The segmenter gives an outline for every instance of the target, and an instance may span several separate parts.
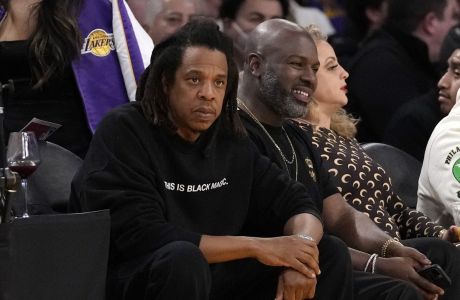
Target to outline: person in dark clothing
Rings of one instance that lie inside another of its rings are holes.
[[[320,66],[314,41],[303,28],[284,20],[270,20],[259,25],[252,34],[247,48],[244,71],[238,94],[240,113],[251,138],[261,152],[269,157],[289,175],[305,185],[311,194],[323,199],[323,207],[322,214],[325,231],[344,240],[350,248],[355,269],[388,276],[377,276],[357,271],[355,281],[355,297],[362,299],[397,299],[403,296],[395,290],[389,290],[383,286],[393,284],[405,286],[406,291],[411,290],[415,295],[411,295],[408,299],[424,296],[430,299],[443,294],[443,290],[419,276],[416,270],[426,264],[426,257],[413,248],[403,246],[381,230],[365,215],[355,210],[342,198],[328,172],[327,167],[303,131],[296,123],[290,122],[286,119],[303,116],[307,109],[307,104],[316,88],[316,72]],[[443,259],[454,257],[449,251],[457,251],[453,245],[439,240],[444,246],[435,245],[431,251],[438,250],[442,253],[432,257],[444,263]],[[430,239],[420,243],[420,248],[429,247]],[[391,253],[387,253],[387,247],[391,243]],[[369,265],[379,266],[370,270]],[[430,256],[433,252],[426,251]]]
[[[387,0],[347,0],[344,4],[346,15],[344,29],[341,34],[335,34],[327,38],[336,51],[337,55],[344,66],[346,66],[349,61],[357,52],[361,46],[361,44],[373,31],[378,29],[383,23],[386,16],[387,6]],[[324,30],[323,33],[327,34]]]
[[[112,112],[99,124],[82,167],[73,180],[70,204],[72,211],[111,209],[111,242],[107,289],[109,299],[272,299],[281,285],[285,291],[285,299],[315,298],[320,299],[353,299],[351,263],[345,244],[335,237],[323,235],[320,202],[308,194],[304,186],[292,180],[252,146],[237,114],[236,96],[238,77],[237,69],[232,59],[231,41],[220,32],[214,21],[198,19],[187,24],[169,38],[156,46],[152,53],[151,64],[142,76],[137,93],[138,102],[125,105]],[[294,272],[299,272],[306,278],[302,285],[295,281]]]
[[[457,75],[460,70],[460,50],[458,49],[453,51],[447,60],[447,70],[438,82],[438,94],[433,91],[419,98],[413,100],[403,105],[396,113],[390,121],[383,137],[383,142],[397,147],[410,154],[422,162],[424,158],[425,149],[429,139],[435,127],[450,111],[455,104],[457,91],[460,86],[460,81]]]
[[[222,21],[223,32],[233,39],[234,47],[234,59],[239,69],[241,70],[243,65],[243,58],[244,50],[248,35],[257,25],[266,20],[276,18],[286,18],[289,13],[289,0],[223,0],[219,12],[219,17]]]
[[[358,129],[357,139],[361,142],[381,142],[388,123],[396,111],[405,103],[434,89],[439,78],[438,73],[433,64],[438,61],[441,45],[450,28],[460,20],[460,9],[457,0],[436,0],[410,1],[388,0],[388,10],[386,19],[383,27],[368,38],[362,47],[348,65],[349,76],[349,103],[347,107],[348,111],[361,119]]]
[[[437,124],[444,116],[440,109],[439,102],[437,101],[436,92],[433,90],[422,96],[412,100],[402,105],[390,120],[382,138],[382,143],[388,144],[398,148],[408,153],[421,162],[422,162],[428,140],[433,130]]]

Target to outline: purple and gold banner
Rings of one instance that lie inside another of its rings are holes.
[[[153,42],[134,17],[124,0],[97,0],[83,0],[78,22],[83,41],[81,56],[71,63],[83,102],[90,128],[94,132],[99,122],[108,111],[117,106],[135,100],[136,84],[142,72],[149,63],[151,53],[153,49]],[[0,7],[0,21],[5,15],[6,11]]]
[[[93,132],[96,128],[98,123],[107,112],[113,108],[134,99],[137,80],[145,67],[144,62],[149,61],[141,55],[140,45],[144,46],[143,53],[149,53],[153,48],[153,44],[147,34],[141,30],[139,25],[127,8],[124,0],[114,0],[113,6],[110,0],[88,0],[83,2],[79,18],[80,31],[83,38],[83,45],[81,51],[81,57],[73,62],[73,68],[75,76],[84,104],[89,125]],[[137,27],[133,28],[134,22]]]

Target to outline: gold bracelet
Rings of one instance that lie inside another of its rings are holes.
[[[391,244],[402,245],[400,242],[392,238],[390,238],[382,245],[380,253],[381,253],[381,257],[382,257],[386,258],[388,254],[388,249]]]

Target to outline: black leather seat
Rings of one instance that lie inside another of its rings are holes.
[[[41,141],[39,144],[40,157],[41,161],[37,169],[29,178],[29,213],[35,215],[40,214],[67,213],[67,205],[70,194],[71,182],[75,174],[82,163],[82,159],[70,151],[54,143]],[[23,201],[19,200],[23,198],[22,191],[18,188],[18,192],[12,198],[13,211],[23,211]]]
[[[380,143],[365,143],[361,145],[368,155],[381,165],[386,170],[387,174],[391,177],[394,190],[407,205],[412,208],[416,208],[417,198],[418,181],[422,165],[420,162],[409,154],[399,149],[389,145]]]

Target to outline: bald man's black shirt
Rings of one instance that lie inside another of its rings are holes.
[[[288,141],[283,132],[283,128],[287,134],[296,152],[298,172],[297,173],[297,180],[305,185],[311,197],[318,203],[318,207],[322,210],[322,200],[331,195],[339,192],[336,186],[335,181],[328,173],[323,161],[305,134],[296,124],[291,121],[287,121],[280,127],[275,127],[264,124],[265,129],[266,129],[280,148],[286,158],[290,161],[292,158],[292,151]],[[286,171],[286,164],[289,169],[290,178],[295,178],[295,161],[292,164],[284,163],[283,158],[278,150],[264,131],[246,112],[239,110],[239,114],[247,131],[249,136],[255,145],[263,155],[267,156],[281,168]]]

